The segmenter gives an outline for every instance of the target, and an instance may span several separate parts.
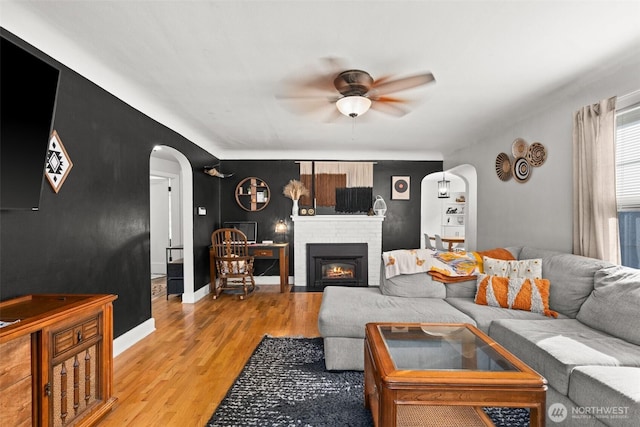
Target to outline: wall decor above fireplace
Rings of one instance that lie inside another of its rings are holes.
[[[361,199],[364,194],[362,189],[368,188],[372,192],[373,184],[373,166],[376,162],[324,161],[300,161],[300,179],[310,191],[309,195],[300,199],[300,207],[315,207],[318,214],[317,208],[328,208],[328,212],[355,213],[366,212],[371,208],[372,196],[368,197],[363,206]]]

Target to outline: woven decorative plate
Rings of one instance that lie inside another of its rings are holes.
[[[506,181],[510,179],[512,174],[511,171],[511,162],[509,156],[505,153],[500,153],[496,158],[495,169],[496,167],[496,173],[499,179],[503,181]]]
[[[512,146],[512,154],[514,158],[525,157],[527,154],[529,146],[527,142],[523,139],[521,138],[517,138],[513,141]]]
[[[516,158],[513,164],[512,173],[514,178],[517,182],[522,183],[526,182],[530,178],[531,168],[530,164],[525,157]]]
[[[535,167],[539,167],[545,162],[547,155],[546,149],[543,144],[537,142],[533,142],[529,147],[527,154],[527,159],[531,166]]]

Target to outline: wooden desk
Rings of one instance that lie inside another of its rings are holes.
[[[444,243],[448,243],[448,250],[452,252],[453,246],[453,244],[462,243],[465,241],[464,237],[456,236],[451,236],[449,237],[441,237],[441,239]],[[430,236],[430,240],[434,240],[435,242],[435,238],[434,236]]]
[[[289,266],[289,243],[283,243],[263,244],[249,244],[249,255],[253,256],[256,259],[279,259],[280,281],[280,292],[284,293],[288,290]],[[212,290],[216,282],[216,271],[213,251],[210,247],[210,278]]]

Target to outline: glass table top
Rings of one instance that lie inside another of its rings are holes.
[[[400,370],[475,371],[497,372],[502,371],[520,371],[516,367],[495,350],[490,342],[475,334],[473,330],[461,325],[441,325],[425,324],[421,325],[401,326],[379,325],[378,329],[396,369]]]

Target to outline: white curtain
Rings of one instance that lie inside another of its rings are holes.
[[[615,112],[616,98],[613,97],[592,105],[587,105],[574,113],[573,128],[573,250],[575,254],[601,259],[618,264],[620,259],[616,198],[615,167]]]

